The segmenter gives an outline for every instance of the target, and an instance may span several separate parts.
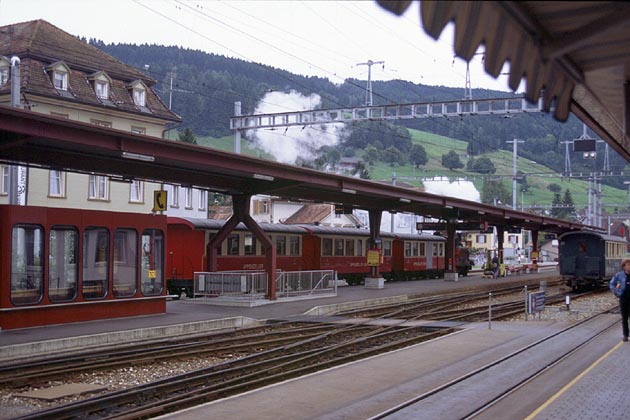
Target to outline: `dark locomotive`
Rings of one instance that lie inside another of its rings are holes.
[[[608,281],[620,268],[621,260],[627,256],[627,242],[625,238],[596,232],[581,231],[565,233],[559,236],[559,266],[560,274],[567,285],[574,290],[599,287]]]

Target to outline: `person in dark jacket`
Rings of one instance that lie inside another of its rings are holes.
[[[630,306],[630,258],[623,259],[621,264],[622,270],[615,274],[609,283],[609,288],[615,296],[619,298],[620,311],[622,319],[623,341],[627,343],[630,332],[629,328]]]

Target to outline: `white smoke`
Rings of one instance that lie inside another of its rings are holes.
[[[253,141],[262,149],[274,156],[276,160],[283,163],[294,164],[298,158],[308,161],[313,161],[319,149],[324,146],[332,146],[337,145],[344,133],[344,123],[335,123],[333,124],[313,124],[267,129],[250,130],[247,135]],[[321,106],[321,97],[316,94],[312,94],[308,97],[292,90],[288,93],[278,92],[269,92],[261,100],[255,110],[254,114],[270,114],[297,111],[315,110]]]
[[[424,181],[423,183],[426,192],[439,195],[464,199],[471,201],[479,202],[481,201],[479,192],[471,181],[467,181],[459,179],[452,181],[445,177],[436,177],[431,181]]]

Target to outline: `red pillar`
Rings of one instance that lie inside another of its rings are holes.
[[[533,268],[537,270],[537,263],[539,258],[538,255],[538,233],[540,233],[536,230],[532,230],[531,232],[532,236],[532,251],[531,251],[535,257],[531,257]]]
[[[448,222],[446,226],[447,228],[447,238],[445,254],[446,253],[445,271],[451,273],[456,272],[456,224]]]
[[[369,218],[370,238],[368,242],[368,249],[377,249],[382,253],[382,245],[380,237],[380,228],[382,217],[382,210],[369,210]],[[370,269],[370,277],[376,278],[380,277],[380,266],[371,266]]]
[[[267,298],[271,300],[276,300],[276,250],[275,245],[250,215],[250,195],[232,195],[233,207],[233,215],[209,242],[207,246],[207,271],[216,271],[217,265],[217,249],[220,245],[236,227],[239,223],[243,222],[259,241],[265,249],[266,257],[265,271],[267,272]]]

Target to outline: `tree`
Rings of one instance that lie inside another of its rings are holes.
[[[368,145],[365,149],[363,156],[364,159],[368,164],[373,165],[379,160],[379,152],[377,148],[371,145]]]
[[[548,190],[554,193],[558,193],[562,190],[561,186],[555,183],[552,183],[547,186],[547,188]]]
[[[575,213],[575,208],[571,193],[568,187],[565,191],[562,201],[563,206],[564,204],[565,216],[567,218],[571,218]]]
[[[561,197],[559,193],[554,193],[554,197],[553,197],[551,213],[552,217],[557,218],[559,219],[563,217],[563,210],[562,201]]]
[[[413,164],[417,167],[424,165],[428,162],[427,154],[425,149],[422,145],[418,144],[414,144],[411,149],[410,155],[410,159]]]
[[[389,146],[382,154],[382,159],[386,162],[390,164],[390,166],[394,166],[396,164],[403,164],[405,161],[404,156],[399,149],[393,146]]]
[[[505,186],[501,181],[488,180],[486,179],[483,183],[482,188],[481,199],[482,203],[491,204],[497,204],[500,202],[506,203],[511,201],[511,194]]]
[[[451,150],[446,154],[442,155],[442,159],[441,161],[442,165],[450,170],[456,169],[460,169],[464,167],[464,165],[455,151]]]
[[[471,159],[472,163],[470,164],[471,168],[469,170],[479,173],[486,174],[492,174],[496,172],[496,168],[492,161],[487,157],[483,156],[475,160]]]
[[[178,137],[180,141],[185,142],[191,144],[197,144],[196,138],[190,128],[185,128],[183,132],[179,132],[179,133]]]

